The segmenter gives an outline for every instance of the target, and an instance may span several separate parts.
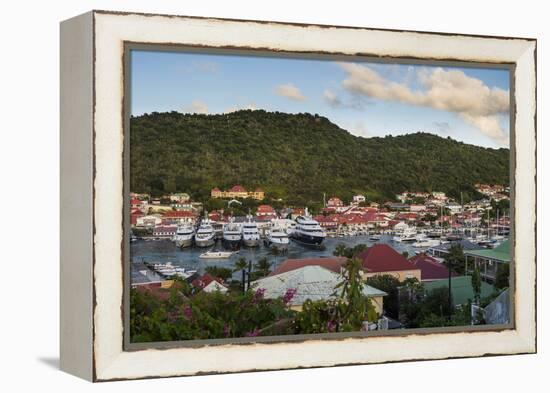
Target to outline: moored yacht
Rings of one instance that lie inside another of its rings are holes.
[[[309,245],[320,245],[326,236],[325,232],[321,227],[318,222],[309,216],[306,207],[305,216],[298,216],[296,219],[296,227],[292,234],[292,238],[298,242],[303,243]]]
[[[266,243],[267,246],[274,247],[281,249],[287,248],[289,244],[289,239],[288,235],[285,230],[279,227],[272,227],[269,232],[267,236]]]
[[[232,221],[224,225],[223,230],[223,241],[225,246],[231,249],[235,249],[238,248],[242,239],[242,229],[240,225]]]
[[[177,247],[183,248],[192,246],[194,235],[195,235],[193,227],[189,225],[183,225],[178,227],[176,233],[173,238],[173,240]]]
[[[208,247],[214,245],[215,241],[215,234],[214,229],[210,220],[208,219],[203,219],[195,235],[195,242],[196,246],[201,247]]]
[[[413,242],[417,240],[417,232],[415,228],[413,227],[406,227],[402,232],[397,234],[393,237],[393,241],[400,242]]]
[[[248,214],[247,219],[248,219],[242,226],[242,236],[244,245],[248,247],[255,247],[259,245],[260,241],[260,234],[258,228],[257,222],[252,221],[252,216]]]

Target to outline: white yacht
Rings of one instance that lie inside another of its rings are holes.
[[[183,225],[178,227],[176,233],[173,238],[174,243],[175,242],[176,246],[181,248],[190,247],[192,244],[195,233],[193,227],[190,225]]]
[[[214,245],[215,241],[215,233],[213,228],[212,223],[209,219],[203,219],[195,235],[195,245],[199,247],[208,247]]]
[[[258,224],[252,220],[252,216],[248,214],[247,219],[248,219],[242,226],[242,232],[243,242],[245,246],[250,247],[255,247],[259,245],[260,241],[260,234],[258,228]]]
[[[393,237],[393,241],[400,242],[413,242],[417,240],[417,233],[416,228],[412,227],[406,227],[399,233],[395,233],[397,234]]]
[[[308,215],[307,207],[304,216],[298,216],[296,219],[296,227],[292,235],[293,239],[298,242],[303,243],[309,245],[320,245],[325,238],[326,234],[317,221]]]
[[[281,249],[287,248],[289,244],[289,238],[287,232],[283,229],[279,227],[272,227],[269,231],[267,236],[266,243],[267,246],[272,246]]]
[[[276,219],[272,219],[271,222],[271,227],[276,227],[286,232],[288,236],[289,235],[292,235],[296,227],[296,221],[290,219],[282,218],[278,218]]]
[[[223,241],[225,246],[231,249],[235,249],[238,248],[242,239],[242,229],[240,224],[239,224],[232,221],[224,225],[223,230]]]

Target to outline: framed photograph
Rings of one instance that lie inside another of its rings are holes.
[[[61,369],[89,380],[97,381],[512,354],[536,353],[536,39],[497,37],[176,16],[93,11],[61,23]]]

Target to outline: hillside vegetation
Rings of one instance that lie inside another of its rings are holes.
[[[509,184],[509,149],[490,149],[467,144],[421,132],[409,135],[365,138],[355,136],[321,116],[247,110],[217,115],[183,114],[176,112],[148,114],[131,118],[131,190],[137,192],[149,192],[155,195],[178,191],[190,193],[195,200],[207,200],[212,187],[226,189],[235,184],[240,184],[249,189],[261,186],[270,199],[281,198],[290,204],[320,203],[324,194],[348,200],[356,193],[365,194],[370,200],[385,200],[404,190],[443,191],[458,197],[461,191],[466,198],[474,193],[473,186],[476,182]]]

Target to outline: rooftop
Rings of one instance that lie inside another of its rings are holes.
[[[301,268],[307,266],[320,266],[336,273],[340,273],[342,266],[346,263],[346,258],[342,257],[328,257],[326,258],[315,258],[293,259],[288,259],[284,261],[272,271],[268,276],[272,276]]]
[[[253,283],[253,288],[265,290],[264,297],[270,299],[283,297],[288,289],[297,291],[290,302],[291,305],[301,305],[308,299],[314,301],[325,300],[333,298],[337,295],[335,288],[342,280],[342,276],[321,266],[304,266],[304,267],[260,279]],[[362,293],[367,297],[386,296],[386,293],[368,285],[364,284]]]
[[[421,270],[422,281],[428,281],[440,279],[448,278],[448,270],[446,266],[433,257],[424,253],[421,253],[410,258],[409,261]],[[452,272],[450,276],[456,276],[456,273]]]
[[[415,270],[419,268],[410,262],[402,255],[396,251],[390,246],[386,244],[376,244],[358,255],[363,261],[362,265],[366,272],[376,272],[374,273],[383,272],[409,270]]]
[[[510,262],[510,244],[508,239],[493,249],[485,249],[473,250],[465,252],[466,255],[475,256],[505,262]]]

